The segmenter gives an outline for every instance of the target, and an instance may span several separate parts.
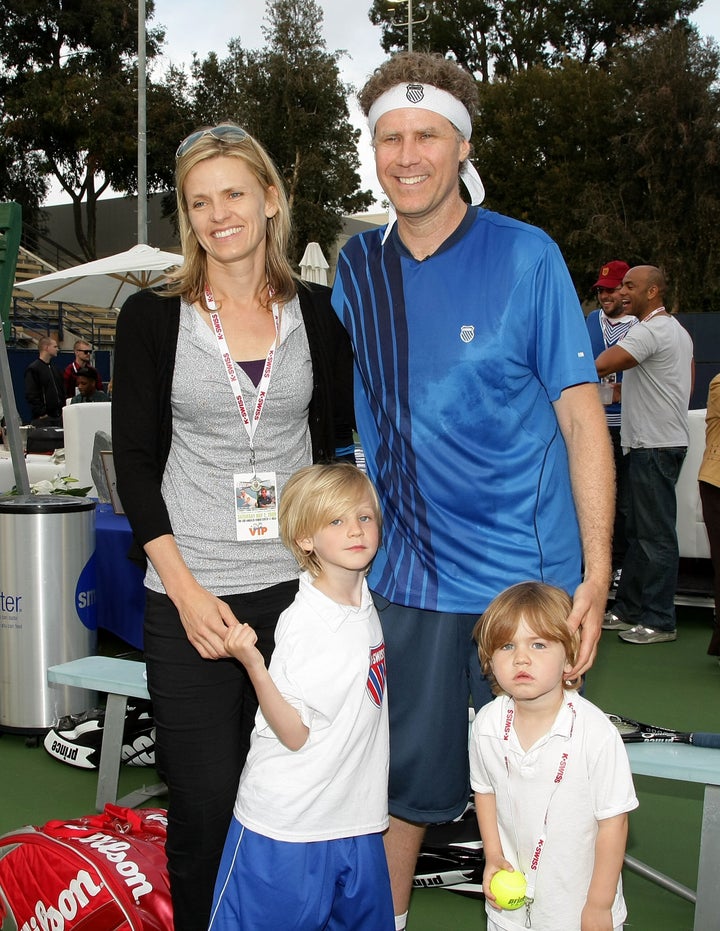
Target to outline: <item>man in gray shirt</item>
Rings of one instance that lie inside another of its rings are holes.
[[[611,620],[621,639],[628,643],[643,644],[674,641],[677,635],[674,600],[679,558],[677,535],[675,486],[687,451],[689,435],[687,414],[693,379],[693,344],[688,332],[664,309],[666,282],[663,273],[655,266],[638,266],[629,270],[622,281],[621,297],[629,312],[640,320],[617,345],[605,350],[595,361],[600,377],[615,371],[624,371],[620,442],[627,457],[628,511],[626,530],[628,545]]]

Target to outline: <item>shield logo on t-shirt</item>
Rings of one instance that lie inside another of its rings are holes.
[[[366,687],[368,693],[372,701],[378,708],[381,707],[385,689],[386,677],[385,647],[383,641],[378,645],[370,649],[370,665]]]

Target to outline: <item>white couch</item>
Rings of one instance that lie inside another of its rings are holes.
[[[62,414],[63,418],[66,473],[79,480],[79,487],[91,486],[88,495],[92,497],[98,497],[91,473],[91,466],[95,435],[99,431],[111,434],[111,402],[92,403],[70,404],[63,408]]]

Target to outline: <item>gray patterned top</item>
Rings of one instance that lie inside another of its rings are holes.
[[[185,561],[198,583],[218,596],[259,590],[298,576],[296,561],[279,540],[238,542],[236,536],[233,474],[249,472],[249,441],[224,369],[216,337],[194,307],[182,301],[179,334],[171,399],[173,424],[172,443],[161,489],[171,520],[175,538]],[[297,296],[282,309],[279,341],[266,401],[254,437],[257,471],[276,471],[279,493],[292,472],[312,462],[310,436],[307,419],[313,381],[309,347]],[[247,410],[253,411],[257,390],[240,366],[235,365]],[[155,592],[165,591],[150,562],[144,584]]]

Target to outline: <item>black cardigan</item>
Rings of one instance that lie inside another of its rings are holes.
[[[161,492],[161,485],[172,439],[171,392],[180,319],[180,297],[165,297],[155,290],[143,290],[128,298],[119,314],[116,332],[112,403],[112,438],[118,493],[138,544],[143,545],[156,537],[173,532],[169,516]],[[298,284],[298,294],[309,345],[313,374],[313,390],[309,410],[309,424],[314,462],[335,458],[335,450],[351,446],[354,422],[352,376],[352,351],[349,337],[330,306],[330,288],[303,282]]]

